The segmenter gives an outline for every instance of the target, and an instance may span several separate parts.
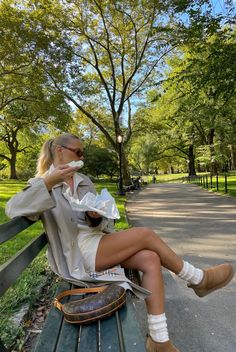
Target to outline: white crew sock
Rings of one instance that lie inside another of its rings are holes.
[[[164,312],[163,314],[157,315],[148,314],[147,321],[148,319],[148,323],[149,333],[152,339],[156,342],[160,342],[162,343],[168,341],[169,339],[168,331],[167,327],[166,316]]]
[[[196,285],[198,284],[202,281],[203,277],[203,270],[199,269],[195,267],[191,264],[185,261],[183,261],[184,264],[182,269],[178,275],[180,278],[184,280],[189,282],[191,284]]]

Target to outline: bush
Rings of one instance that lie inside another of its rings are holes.
[[[18,351],[24,336],[24,323],[18,326],[14,324],[12,318],[26,303],[31,310],[39,296],[42,287],[51,282],[54,275],[50,270],[47,263],[47,260],[44,249],[43,251],[22,274],[15,284],[8,289],[4,296],[1,297],[0,302],[0,310],[1,314],[0,327],[2,341],[12,352],[15,347]]]

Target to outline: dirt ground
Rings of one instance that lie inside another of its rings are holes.
[[[30,352],[34,349],[37,339],[41,332],[46,318],[49,311],[51,307],[55,290],[56,285],[59,280],[54,276],[52,276],[52,280],[43,287],[40,293],[39,298],[31,309],[28,313],[24,320],[23,325],[24,323],[25,334],[24,339],[22,343],[22,347],[18,350],[11,351],[13,352]]]

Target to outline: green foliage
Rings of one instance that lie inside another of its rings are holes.
[[[200,40],[185,43],[175,54],[169,57],[169,66],[166,72],[166,79],[156,91],[152,90],[148,96],[148,107],[137,113],[141,116],[136,123],[144,126],[149,124],[152,134],[156,136],[156,145],[165,151],[161,156],[162,160],[172,165],[178,163],[182,171],[187,164],[193,168],[195,162],[204,169],[211,169],[213,173],[229,167],[235,168],[235,114],[235,78],[236,72],[234,63],[235,49],[235,30],[228,26],[221,27],[218,25],[215,29],[205,33]],[[143,128],[140,134],[148,140],[150,132]],[[165,167],[158,161],[158,165],[164,171]]]
[[[130,162],[132,167],[133,165],[133,169],[139,170],[140,172],[149,173],[152,166],[160,157],[160,149],[156,141],[156,137],[149,134],[145,136],[143,136],[133,143],[129,153],[130,155]]]
[[[0,33],[1,39],[0,58],[1,62],[0,75],[0,160],[3,165],[8,167],[10,178],[17,178],[16,168],[18,155],[21,153],[25,155],[29,154],[33,155],[33,146],[35,146],[38,140],[38,134],[41,134],[51,126],[62,129],[67,129],[70,121],[70,107],[67,103],[64,96],[60,91],[50,88],[49,79],[39,60],[35,55],[34,47],[36,38],[32,42],[32,37],[29,29],[30,25],[25,15],[23,8],[27,8],[25,3],[21,9],[12,0],[0,2]]]
[[[98,178],[101,175],[107,175],[111,177],[112,179],[113,175],[114,175],[118,173],[117,159],[117,155],[114,151],[96,146],[92,145],[89,146],[89,147],[85,149],[85,165],[83,171],[86,175],[87,174],[94,176]]]
[[[21,63],[26,62],[28,75],[24,75],[25,83],[21,87],[24,99],[28,99],[28,91],[32,92],[31,100],[36,98],[45,104],[45,111],[48,101],[52,107],[58,106],[57,116],[62,111],[61,107],[65,101],[63,97],[72,102],[83,116],[89,120],[100,130],[114,150],[118,150],[117,141],[117,135],[122,134],[124,138],[124,147],[126,147],[131,137],[134,124],[133,106],[139,104],[144,96],[144,92],[163,78],[162,69],[165,57],[178,46],[188,41],[199,37],[217,27],[218,21],[211,18],[209,10],[209,1],[136,1],[126,0],[122,2],[75,0],[68,2],[40,0],[36,2],[26,1],[21,1],[16,4],[12,1],[3,1],[0,9],[2,16],[2,28],[7,29],[3,34],[3,39],[12,59],[14,69],[18,70],[22,69]],[[60,124],[63,114],[55,123],[56,127],[62,128]],[[13,53],[7,41],[12,40]],[[126,170],[126,157],[124,157],[124,170]],[[15,45],[19,38],[19,48]],[[33,86],[26,90],[30,82]],[[18,55],[14,54],[15,49]]]

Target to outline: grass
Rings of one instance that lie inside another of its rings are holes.
[[[29,268],[25,270],[17,281],[15,285],[8,289],[5,295],[0,298],[0,324],[1,338],[6,346],[12,351],[20,351],[24,338],[24,325],[19,326],[13,322],[12,318],[26,303],[32,310],[43,286],[51,284],[51,297],[54,297],[55,287],[52,283],[52,279],[54,276],[51,272],[48,266],[45,251],[44,249],[31,264]],[[38,223],[23,231],[12,239],[0,246],[0,266],[9,259],[42,231],[42,225]],[[23,189],[26,183],[22,181],[15,181],[5,180],[0,182],[0,224],[9,220],[5,214],[5,206],[7,201],[15,194]],[[116,183],[104,181],[95,182],[95,186],[98,192],[103,188],[107,188],[115,199],[121,218],[116,221],[116,229],[122,229],[129,228],[126,220],[124,204],[127,197],[116,196],[117,188]]]
[[[206,187],[206,180],[205,183],[205,188],[203,184],[202,187],[207,189],[212,192],[216,192],[229,195],[229,196],[236,197],[236,175],[232,173],[232,174],[227,175],[227,193],[226,193],[225,184],[225,176],[223,175],[219,175],[218,178],[218,191],[217,188],[217,181],[216,176],[213,176],[212,179],[212,186],[210,183],[210,177],[208,174],[208,187]],[[194,180],[191,182],[195,183]]]
[[[178,182],[182,180],[182,178],[187,176],[187,173],[179,173],[177,174],[164,174],[156,175],[156,183],[176,182]],[[148,175],[150,176],[144,176],[141,178],[145,179],[143,180],[149,183],[152,183],[152,175]]]
[[[231,175],[227,177],[227,194],[231,196],[236,197],[236,175]],[[218,181],[218,191],[217,190],[216,182],[216,178],[214,176],[213,178],[212,187],[213,185],[212,190],[222,193],[226,193],[225,190],[225,177],[223,176],[219,176]]]
[[[34,237],[39,234],[40,230],[42,230],[42,227],[40,223],[32,225],[30,229],[27,229],[6,243],[2,244],[0,248],[0,266],[9,259],[15,253],[28,243]],[[5,215],[5,206],[7,201],[15,194],[23,189],[26,183],[19,181],[1,181],[0,184],[0,223],[3,223],[10,219]]]
[[[179,173],[177,174],[160,175],[158,175],[156,176],[157,180],[156,181],[157,183],[174,182],[178,182],[182,180],[182,178],[187,176],[187,174],[185,173]]]

